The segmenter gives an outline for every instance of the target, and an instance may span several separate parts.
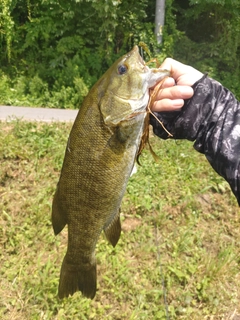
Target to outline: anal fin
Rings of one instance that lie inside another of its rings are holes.
[[[61,210],[59,203],[58,195],[58,191],[56,191],[56,192],[53,199],[52,210],[52,225],[54,230],[54,234],[56,235],[60,233],[67,223],[67,218],[63,211],[64,210]]]
[[[120,214],[120,209],[118,214],[117,214],[106,228],[104,228],[104,232],[108,241],[112,244],[113,247],[115,247],[120,237],[121,233],[121,229]]]

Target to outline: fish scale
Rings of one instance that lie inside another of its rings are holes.
[[[81,106],[69,136],[60,177],[54,197],[52,208],[52,221],[54,232],[57,236],[68,223],[68,247],[61,268],[58,294],[60,298],[67,297],[77,291],[81,291],[83,295],[89,298],[94,298],[97,286],[96,281],[96,270],[95,247],[101,232],[104,231],[107,239],[114,247],[117,243],[121,233],[121,227],[119,214],[121,202],[134,164],[144,128],[144,120],[146,116],[146,109],[149,98],[149,88],[154,85],[164,77],[169,75],[169,71],[160,69],[151,69],[147,67],[139,54],[138,48],[136,45],[129,53],[118,59],[91,89]]]

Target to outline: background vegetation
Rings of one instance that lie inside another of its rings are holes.
[[[240,258],[239,209],[227,183],[212,170],[203,156],[192,150],[191,142],[162,141],[153,137],[152,145],[162,161],[156,164],[146,150],[141,158],[142,165],[130,180],[122,206],[122,218],[123,231],[120,241],[114,249],[101,237],[97,247],[98,277],[98,293],[93,301],[83,298],[80,293],[62,301],[57,299],[57,290],[60,268],[67,241],[67,229],[55,238],[50,219],[52,197],[58,180],[70,124],[42,124],[15,121],[0,123],[0,317],[7,320],[38,319],[64,320],[70,319],[149,320],[155,319],[236,320],[240,318]],[[0,0],[0,104],[42,106],[66,108],[78,108],[89,88],[118,56],[130,50],[134,44],[144,41],[161,62],[168,55],[196,67],[219,80],[240,98],[239,73],[240,49],[240,1],[236,0],[166,0],[166,18],[162,45],[157,45],[153,31],[155,0]]]
[[[83,98],[87,93],[89,88],[103,73],[116,58],[131,49],[133,45],[143,41],[149,46],[153,56],[157,56],[161,62],[166,56],[170,56],[192,65],[220,81],[240,98],[239,73],[240,49],[240,0],[166,0],[165,26],[162,45],[157,45],[154,34],[154,22],[155,0],[73,0],[69,1],[59,0],[1,0],[0,8],[0,103],[12,105],[27,105],[69,108],[78,108]]]
[[[97,258],[98,290],[94,301],[83,298],[80,293],[62,301],[57,298],[57,291],[60,269],[67,243],[67,228],[55,238],[50,219],[52,197],[58,180],[67,139],[71,124],[42,124],[14,121],[0,123],[0,259],[0,318],[6,320],[87,320],[91,319],[124,320],[204,320],[240,320],[240,235],[239,230],[240,218],[238,205],[227,183],[211,169],[204,156],[193,151],[191,143],[184,141],[163,141],[157,138],[152,138],[151,142],[160,159],[159,163],[154,162],[149,151],[145,150],[140,160],[142,164],[137,173],[131,177],[122,205],[121,221],[123,231],[118,245],[113,250],[102,234],[97,246]]]

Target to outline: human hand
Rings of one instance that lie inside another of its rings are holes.
[[[164,81],[155,101],[152,108],[153,111],[161,112],[162,111],[173,111],[180,110],[184,104],[184,100],[193,97],[194,92],[191,86],[204,75],[199,71],[190,66],[181,63],[171,58],[166,58],[160,68],[166,69],[171,71],[171,76]]]

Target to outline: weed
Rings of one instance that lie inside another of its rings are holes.
[[[143,152],[137,174],[133,175],[130,179],[122,205],[122,236],[116,248],[112,248],[102,235],[97,245],[98,281],[98,291],[93,301],[83,298],[80,293],[61,301],[56,297],[61,263],[67,240],[67,229],[55,238],[53,234],[50,218],[52,198],[60,172],[70,125],[57,123],[53,124],[26,123],[21,121],[5,122],[0,123],[0,211],[0,255],[1,259],[0,280],[0,319],[49,319],[53,320],[78,319],[106,319],[113,320],[132,319],[167,319],[166,313],[170,319],[231,319],[240,312],[239,306],[240,296],[240,244],[239,225],[240,219],[238,206],[227,184],[210,167],[204,157],[196,152],[188,142],[162,141],[156,138],[151,138],[151,143],[160,160],[156,164],[147,150]]]

